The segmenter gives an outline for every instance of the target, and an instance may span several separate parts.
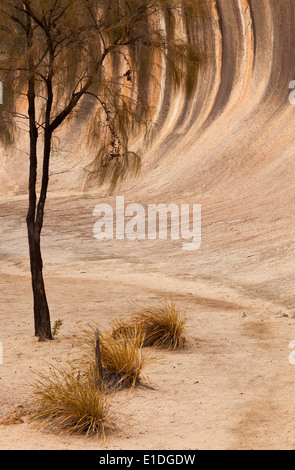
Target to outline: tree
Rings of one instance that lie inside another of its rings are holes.
[[[152,87],[158,86],[157,77],[163,67],[172,87],[185,86],[186,92],[190,94],[194,85],[195,69],[199,62],[199,55],[193,40],[195,22],[198,6],[196,0],[57,0],[1,0],[0,11],[0,79],[3,84],[4,103],[0,107],[0,138],[3,145],[9,146],[17,139],[19,122],[24,122],[29,133],[29,204],[26,221],[27,227],[34,306],[35,335],[42,339],[52,339],[49,308],[47,301],[43,276],[43,264],[40,244],[49,179],[49,168],[54,136],[64,123],[80,114],[84,117],[85,126],[93,156],[92,164],[89,168],[89,178],[95,178],[99,184],[108,181],[111,191],[129,175],[136,175],[140,168],[140,155],[130,150],[130,139],[148,129],[153,113],[151,94]]]

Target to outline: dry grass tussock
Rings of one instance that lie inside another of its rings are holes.
[[[137,334],[141,335],[143,346],[148,346],[159,347],[167,349],[175,349],[184,348],[187,342],[185,334],[186,310],[177,306],[174,300],[166,300],[156,305],[140,307],[127,321],[118,321],[113,329],[113,336],[116,337],[122,335],[132,337]]]
[[[117,427],[117,421],[112,410],[111,403],[113,392],[128,388],[132,390],[136,385],[145,385],[143,378],[143,372],[146,367],[157,360],[151,347],[160,347],[169,350],[173,350],[184,347],[186,343],[184,332],[186,318],[184,309],[178,308],[174,301],[165,301],[157,305],[141,308],[126,321],[118,321],[112,324],[109,331],[98,331],[97,325],[93,324],[86,327],[80,327],[80,334],[76,336],[77,355],[66,368],[50,367],[49,372],[39,374],[33,386],[32,401],[32,408],[30,412],[30,419],[41,423],[57,430],[69,433],[104,436],[108,431],[113,430]]]

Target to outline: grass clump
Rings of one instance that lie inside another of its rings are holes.
[[[100,331],[99,335],[101,367],[102,371],[102,383],[108,390],[128,388],[132,388],[137,385],[142,384],[143,374],[144,369],[154,360],[148,352],[143,349],[143,335],[134,328],[134,335],[128,335],[118,332],[115,337],[111,332]],[[95,327],[89,327],[83,329],[78,341],[83,349],[82,359],[82,363],[87,363],[92,358],[95,363]]]
[[[184,334],[186,318],[184,309],[180,309],[173,300],[168,301],[166,299],[163,303],[142,308],[132,316],[128,322],[118,322],[113,329],[113,336],[122,335],[129,337],[139,334],[140,335],[143,346],[151,346],[162,347],[168,349],[174,349],[183,348],[187,342]]]
[[[44,425],[52,427],[58,431],[62,431],[71,434],[80,434],[104,436],[107,431],[115,428],[115,421],[112,419],[110,411],[110,396],[102,389],[97,386],[96,371],[91,367],[86,374],[80,375],[75,368],[61,369],[54,367],[49,374],[42,373],[38,375],[38,379],[33,385],[31,420],[38,421]]]
[[[83,329],[77,339],[80,349],[78,356],[70,363],[68,368],[51,367],[49,373],[39,373],[37,381],[33,384],[32,405],[30,412],[31,420],[37,421],[52,428],[71,434],[81,434],[103,436],[110,430],[114,430],[117,426],[111,412],[111,392],[119,389],[130,388],[142,384],[143,370],[155,360],[144,347],[154,346],[169,349],[177,349],[185,346],[186,340],[184,333],[186,317],[184,309],[178,308],[173,300],[169,301],[165,300],[157,305],[141,308],[131,316],[129,320],[115,323],[109,332],[98,331],[95,324]],[[63,322],[59,320],[55,325],[55,336]]]
[[[143,371],[149,363],[149,354],[145,351],[142,348],[143,339],[141,334],[139,333],[131,337],[124,334],[118,334],[116,338],[115,338],[109,333],[101,335],[101,356],[103,369],[104,379],[108,386],[118,388],[131,388],[141,383]]]

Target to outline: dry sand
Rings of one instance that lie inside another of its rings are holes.
[[[196,93],[190,103],[184,102],[181,95],[169,102],[169,92],[165,93],[159,111],[159,131],[153,147],[145,155],[142,173],[136,181],[128,182],[119,194],[125,196],[126,203],[195,203],[202,204],[202,244],[200,250],[191,253],[182,251],[180,241],[96,241],[91,233],[95,219],[92,215],[94,206],[102,201],[114,204],[114,198],[105,198],[101,190],[89,196],[77,193],[81,154],[75,150],[85,148],[73,141],[75,161],[70,164],[72,171],[57,175],[66,163],[64,156],[55,155],[42,241],[47,291],[53,321],[61,318],[64,323],[57,340],[40,344],[33,336],[33,321],[25,221],[27,158],[23,158],[20,147],[11,157],[5,154],[1,164],[0,313],[1,322],[0,337],[4,350],[3,363],[0,367],[0,419],[13,412],[16,406],[29,398],[32,373],[42,371],[48,362],[64,364],[73,348],[78,322],[94,320],[104,328],[115,318],[123,318],[133,310],[133,302],[153,303],[164,295],[172,295],[187,308],[189,349],[179,352],[160,353],[161,361],[146,369],[147,378],[154,389],[136,389],[130,394],[121,391],[116,397],[114,406],[122,425],[118,431],[103,442],[84,438],[57,436],[40,430],[26,422],[0,427],[0,449],[291,449],[295,448],[294,400],[295,366],[289,363],[289,343],[295,339],[294,250],[294,129],[295,107],[288,102],[288,83],[295,78],[294,0],[275,1],[271,0],[219,0],[207,2],[208,20],[205,28],[200,27],[200,35],[209,55],[200,72]]]
[[[1,207],[5,242],[14,258],[1,263],[1,339],[4,350],[3,363],[0,367],[1,393],[1,419],[17,410],[17,406],[29,399],[31,390],[29,383],[34,379],[34,372],[45,370],[48,363],[63,365],[75,349],[75,336],[80,332],[77,322],[87,323],[94,320],[102,328],[106,328],[113,319],[126,317],[134,308],[133,301],[140,303],[153,303],[165,296],[173,295],[177,301],[187,308],[187,335],[190,340],[188,349],[178,352],[156,353],[160,360],[145,370],[146,378],[154,390],[138,388],[131,393],[119,392],[114,402],[114,410],[120,422],[119,430],[103,442],[86,438],[57,436],[40,430],[27,422],[0,427],[0,449],[197,449],[294,448],[295,442],[294,411],[295,403],[293,395],[295,366],[288,363],[289,344],[295,337],[294,309],[284,308],[284,302],[267,299],[259,285],[251,289],[234,289],[227,284],[192,275],[193,267],[185,270],[188,259],[196,258],[195,272],[202,259],[201,251],[187,255],[171,241],[141,241],[134,249],[134,243],[127,241],[99,242],[89,235],[91,224],[83,226],[83,218],[93,221],[92,215],[87,217],[86,207],[92,208],[96,199],[52,199],[48,208],[48,217],[55,235],[46,226],[43,244],[47,290],[53,321],[60,318],[64,321],[59,336],[52,342],[39,343],[33,336],[33,321],[30,282],[27,269],[25,222],[15,215],[27,206],[25,200],[7,202]],[[58,225],[61,205],[67,208],[67,216]],[[178,261],[179,274],[174,274],[175,262],[170,261],[172,253]],[[159,270],[160,260],[166,260],[166,273]],[[85,240],[78,237],[85,229]],[[75,216],[76,211],[81,214],[80,219]]]

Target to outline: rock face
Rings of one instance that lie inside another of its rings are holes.
[[[204,0],[205,16],[196,26],[199,44],[205,51],[205,60],[196,79],[197,86],[193,98],[188,102],[184,100],[181,92],[174,97],[162,79],[163,90],[158,103],[156,135],[152,150],[145,152],[143,173],[136,183],[137,188],[148,187],[161,193],[164,187],[191,190],[193,194],[234,191],[239,194],[245,191],[253,196],[266,191],[277,198],[279,193],[285,193],[292,178],[293,123],[292,119],[295,108],[289,103],[288,96],[291,92],[288,84],[295,78],[294,39],[292,32],[295,10],[294,1],[276,2],[272,0],[262,0],[258,3],[253,0]],[[27,166],[27,156],[25,152],[24,137],[18,142],[12,156],[2,152],[0,174],[0,190],[2,195],[27,188],[23,171]],[[53,164],[52,171],[69,168],[71,175],[79,172],[83,165],[78,164],[82,157],[87,159],[87,150],[77,146],[76,137],[84,130],[75,124],[75,143],[71,128],[64,132],[62,142]],[[65,188],[62,178],[56,178],[51,188]]]
[[[32,318],[26,226],[28,157],[24,150],[26,137],[22,135],[11,154],[1,153],[0,174],[0,312],[3,347],[3,364],[1,368],[0,417],[31,394],[28,378],[51,360],[68,360],[78,319],[109,327],[109,320],[129,314],[131,301],[145,304],[163,295],[174,296],[188,307],[189,331],[193,341],[185,354],[170,355],[147,371],[152,384],[159,385],[156,391],[136,393],[131,400],[121,399],[124,415],[132,417],[130,427],[117,433],[111,444],[116,449],[160,449],[294,449],[294,331],[295,303],[294,280],[295,251],[294,247],[295,107],[289,100],[291,81],[295,80],[295,0],[203,0],[205,17],[196,25],[196,33],[207,57],[196,77],[196,89],[190,101],[185,100],[182,91],[173,96],[164,75],[160,78],[162,87],[155,115],[155,140],[144,152],[142,173],[119,190],[126,204],[139,203],[146,209],[148,204],[202,204],[202,242],[199,251],[182,251],[182,240],[97,240],[93,235],[93,208],[100,203],[116,204],[101,188],[86,196],[80,193],[83,167],[89,156],[83,141],[82,127],[65,128],[52,162],[49,194],[42,239],[46,283],[53,318],[64,318],[66,326],[62,341],[46,342],[40,347],[32,342]],[[0,449],[21,449],[98,448],[92,441],[75,441],[36,432],[25,423],[20,426],[7,426],[0,436]],[[17,413],[8,416],[7,424],[22,422],[23,410],[17,409]],[[110,449],[108,439],[102,448]]]
[[[144,153],[142,172],[136,180],[128,181],[122,191],[131,202],[181,202],[202,204],[203,230],[203,260],[200,264],[204,269],[203,275],[213,277],[216,273],[212,263],[213,258],[219,267],[221,258],[226,260],[223,274],[233,286],[243,281],[250,290],[253,283],[264,292],[267,283],[267,297],[282,295],[289,305],[293,302],[290,286],[294,261],[294,238],[293,234],[294,216],[294,128],[295,106],[289,103],[290,82],[295,79],[295,38],[293,32],[295,17],[295,0],[276,1],[272,0],[204,0],[205,17],[196,26],[199,42],[204,49],[206,58],[196,77],[196,89],[190,101],[185,100],[181,91],[175,97],[162,78],[162,89],[156,113],[156,130],[154,142]],[[61,147],[53,158],[50,191],[81,190],[81,171],[88,156],[82,137],[80,144],[73,140],[73,133],[71,127],[64,132]],[[12,155],[2,154],[0,173],[0,196],[26,192],[27,155],[23,150],[25,141],[22,137]],[[211,256],[211,269],[205,269],[208,250]],[[68,169],[66,173],[55,175]]]

